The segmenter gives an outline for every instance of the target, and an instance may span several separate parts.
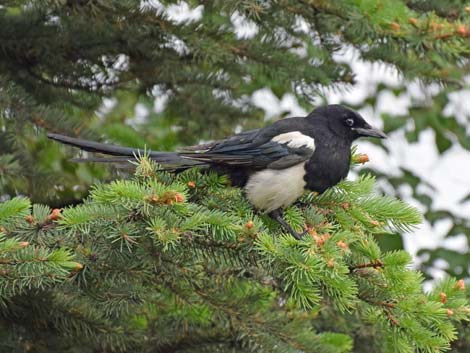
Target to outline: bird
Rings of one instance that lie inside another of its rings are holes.
[[[161,165],[176,172],[196,167],[210,169],[229,176],[233,186],[242,188],[245,196],[255,209],[277,221],[282,227],[296,239],[301,239],[305,233],[297,233],[283,217],[283,210],[294,203],[307,190],[321,194],[347,177],[351,158],[351,149],[353,141],[360,137],[387,138],[386,134],[380,130],[371,126],[359,113],[343,105],[333,104],[318,107],[305,117],[292,117],[279,120],[265,127],[240,133],[227,138],[208,143],[184,147],[175,152],[149,151],[80,139],[49,132],[47,137],[63,144],[75,146],[85,151],[101,153],[115,157],[87,158],[86,161],[103,162],[113,162],[126,161],[137,155],[145,154]]]

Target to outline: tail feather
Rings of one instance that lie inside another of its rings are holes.
[[[51,139],[66,145],[69,145],[80,148],[81,150],[115,156],[117,157],[101,158],[97,157],[72,159],[73,161],[80,162],[124,163],[128,162],[138,156],[148,155],[153,160],[163,165],[183,169],[195,166],[206,166],[205,162],[190,159],[188,156],[183,156],[176,152],[161,152],[144,150],[144,149],[124,147],[115,145],[102,143],[70,137],[64,135],[49,133],[46,135]]]
[[[48,138],[59,142],[68,145],[74,146],[79,148],[85,151],[102,153],[110,155],[121,156],[127,156],[132,157],[135,155],[144,155],[145,151],[141,149],[125,147],[115,145],[100,143],[92,141],[80,139],[58,134],[48,133],[47,136]]]
[[[134,160],[134,158],[133,157],[123,156],[117,156],[113,157],[83,157],[71,158],[70,161],[80,163],[86,162],[107,163],[115,163],[119,164],[120,163],[125,164],[129,162]]]

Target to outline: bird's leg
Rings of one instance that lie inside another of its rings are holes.
[[[304,234],[306,234],[306,232],[300,233],[296,232],[286,221],[283,217],[282,209],[279,208],[267,214],[276,221],[295,238],[299,240],[301,239]]]

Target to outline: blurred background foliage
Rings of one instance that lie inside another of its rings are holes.
[[[355,86],[358,77],[353,68],[354,60],[340,58],[345,48],[354,48],[358,59],[397,69],[401,83],[379,83],[374,85],[360,102],[348,103],[356,109],[378,111],[386,133],[403,133],[409,143],[416,143],[424,131],[432,130],[438,153],[443,155],[455,145],[470,151],[469,111],[444,112],[453,94],[469,89],[470,9],[466,1],[402,0],[277,1],[239,0],[210,1],[58,0],[25,1],[5,0],[0,5],[0,180],[0,201],[19,195],[26,195],[36,202],[58,207],[81,202],[92,183],[127,175],[123,171],[96,164],[77,164],[68,162],[72,152],[46,139],[46,131],[155,150],[171,150],[180,146],[223,137],[238,131],[254,128],[293,113],[287,110],[268,115],[253,98],[259,90],[267,88],[279,99],[292,95],[300,108],[310,112],[316,105],[326,103],[331,92],[345,92]],[[399,165],[389,171],[366,168],[361,172],[373,172],[382,180],[383,192],[399,195],[404,185],[411,189],[411,195],[422,207],[426,219],[432,225],[441,220],[449,220],[453,224],[445,237],[465,236],[470,244],[470,210],[467,217],[435,206],[431,185],[407,167]],[[429,277],[436,260],[443,259],[448,263],[447,271],[458,277],[469,277],[469,248],[458,251],[442,248],[420,250],[421,268]],[[413,99],[407,113],[381,113],[379,94],[387,90],[397,98],[406,93],[410,84],[419,82],[422,98]],[[388,249],[402,247],[402,241],[388,239],[381,244]],[[462,208],[470,209],[468,200],[462,197]],[[388,154],[390,145],[378,145]],[[458,165],[448,173],[459,173]]]

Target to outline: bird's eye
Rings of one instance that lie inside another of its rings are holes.
[[[345,121],[346,125],[350,127],[352,127],[354,124],[354,119],[350,118],[347,118]]]

